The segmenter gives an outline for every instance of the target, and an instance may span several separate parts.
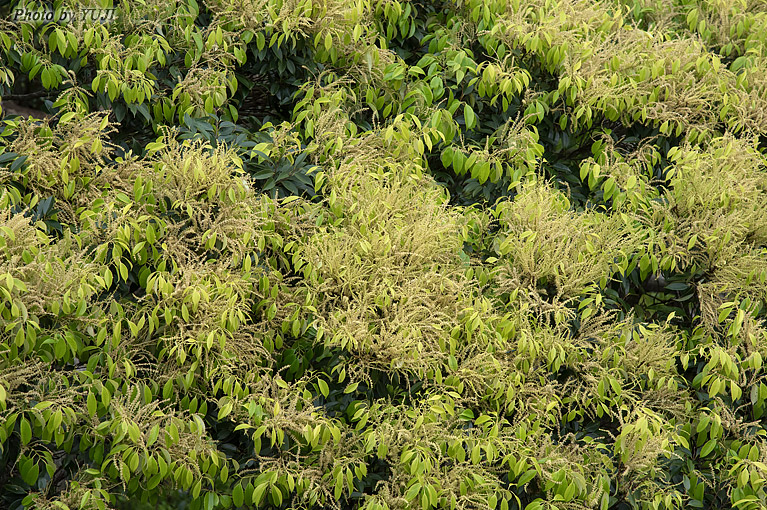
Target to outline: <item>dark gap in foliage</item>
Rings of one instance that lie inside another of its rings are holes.
[[[624,276],[617,274],[601,292],[606,309],[619,311],[618,320],[622,320],[632,311],[640,321],[664,322],[673,311],[675,317],[673,323],[684,328],[692,328],[700,312],[700,303],[695,284],[703,275],[691,275],[687,272],[665,273],[661,271],[647,276],[642,280],[639,267]]]
[[[49,114],[53,113],[52,105],[59,91],[55,89],[53,90],[46,90],[38,80],[30,79],[28,73],[19,73],[11,86],[0,83],[0,96],[3,102],[3,109],[6,110],[6,101],[10,101],[22,109],[31,109],[36,111],[31,112],[35,117],[39,117],[43,114]],[[20,66],[21,62],[18,53],[11,57],[13,64]],[[2,115],[7,116],[12,113],[9,111],[4,111]],[[69,88],[66,84],[60,88]]]
[[[570,197],[577,206],[586,207],[590,204],[603,206],[607,212],[612,211],[613,203],[612,197],[605,202],[603,189],[597,188],[593,190],[580,177],[580,165],[584,160],[596,156],[593,151],[594,144],[607,135],[611,138],[617,150],[623,154],[630,154],[637,150],[642,144],[652,140],[654,146],[660,153],[660,160],[653,165],[653,175],[649,177],[649,185],[663,193],[669,186],[667,175],[669,162],[668,153],[671,148],[678,146],[681,141],[681,136],[661,136],[657,128],[639,123],[634,123],[628,126],[616,121],[610,121],[603,118],[601,122],[593,124],[591,128],[574,138],[569,131],[561,129],[557,123],[547,123],[547,130],[539,125],[540,142],[545,148],[544,158],[545,162],[543,166],[548,175],[552,176],[558,184],[566,189]]]
[[[236,73],[236,77],[239,84],[236,92],[230,100],[230,104],[236,107],[239,121],[252,129],[257,129],[267,122],[278,123],[290,119],[292,107],[289,103],[284,102],[274,93],[272,88],[274,83],[279,83],[280,77],[276,70],[266,70],[263,75],[246,68],[241,68]]]
[[[141,497],[123,495],[119,497],[116,502],[115,510],[190,510],[190,505],[193,500],[192,496],[189,491],[177,489],[167,489],[163,488],[157,491],[141,491]]]
[[[315,405],[322,408],[327,415],[352,423],[351,418],[362,403],[375,401],[379,399],[386,399],[394,405],[412,406],[421,402],[428,396],[425,392],[425,381],[413,376],[407,376],[396,372],[392,373],[377,369],[369,369],[368,374],[373,386],[363,381],[353,381],[347,380],[341,383],[336,382],[333,368],[349,361],[350,355],[343,351],[335,349],[331,351],[326,350],[312,362],[312,366],[319,372],[325,372],[328,376],[329,393],[327,397],[316,394]],[[357,388],[352,392],[346,393],[347,384],[358,383]]]
[[[430,25],[439,14],[444,12],[444,8],[448,5],[444,1],[429,2],[420,0],[410,2],[411,11],[409,17],[411,27],[405,35],[398,26],[397,35],[389,41],[391,49],[410,66],[415,65],[428,50],[428,46],[424,46],[422,42],[424,37],[429,33]],[[379,21],[381,33],[386,33],[388,27]]]
[[[392,477],[392,467],[389,461],[385,458],[380,458],[374,454],[367,461],[368,472],[367,476],[360,481],[356,481],[357,492],[352,492],[352,499],[363,500],[365,495],[371,495],[375,494],[376,485],[380,482],[386,482]]]
[[[759,134],[758,137],[758,148],[763,154],[767,152],[767,134]]]
[[[248,44],[248,61],[236,70],[236,76],[239,83],[238,89],[230,101],[238,108],[240,121],[252,129],[257,129],[268,120],[280,122],[291,118],[295,101],[295,95],[305,83],[310,81],[325,69],[321,63],[315,62],[312,44],[308,37],[299,37],[294,47],[266,47],[259,49],[256,39]]]
[[[448,190],[450,196],[449,205],[454,206],[468,206],[476,204],[489,206],[504,198],[513,198],[515,191],[508,189],[510,182],[507,178],[494,183],[489,181],[482,184],[476,179],[467,174],[457,175],[450,169],[446,169],[442,164],[438,155],[426,157],[430,172],[437,182]]]
[[[249,157],[244,161],[246,170],[256,182],[260,191],[268,194],[274,198],[283,198],[289,196],[300,196],[311,198],[316,196],[313,173],[317,172],[319,168],[309,162],[306,144],[302,144],[301,150],[284,154],[279,158],[273,158],[260,152],[260,156],[263,161],[259,161],[259,156]]]

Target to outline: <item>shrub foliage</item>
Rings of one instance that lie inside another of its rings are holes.
[[[767,12],[762,0],[205,0],[106,1],[100,4],[27,2],[4,10],[0,35],[0,215],[0,507],[82,510],[173,504],[196,510],[232,508],[444,509],[767,509],[767,321]],[[76,13],[67,23],[13,21],[21,7]],[[11,100],[51,114],[43,120],[12,115]],[[84,9],[115,8],[115,20],[94,21]]]

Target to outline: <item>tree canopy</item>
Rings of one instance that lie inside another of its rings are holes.
[[[160,508],[451,509],[767,509],[767,311],[767,3],[759,0],[105,0],[95,5],[77,1],[23,2],[0,9],[0,108],[11,102],[33,109],[28,118],[6,110],[0,132],[0,507],[75,510]]]

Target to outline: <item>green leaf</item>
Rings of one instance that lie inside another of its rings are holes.
[[[441,153],[440,158],[442,163],[445,168],[449,168],[452,163],[453,155],[453,149],[450,147],[446,147]]]
[[[413,501],[416,497],[417,495],[420,491],[422,486],[420,482],[416,482],[409,488],[405,495],[405,499],[408,501]]]
[[[265,492],[269,484],[268,482],[264,482],[256,487],[252,495],[252,503],[258,506]]]
[[[87,399],[87,406],[88,412],[90,416],[95,416],[97,411],[97,402],[94,393],[91,391],[89,391]]]
[[[36,484],[39,474],[39,466],[31,459],[26,459],[26,461],[22,463],[21,471],[22,480],[29,485],[33,486]]]
[[[710,439],[702,448],[700,452],[700,457],[705,457],[712,452],[715,447],[717,443],[717,439]]]
[[[28,155],[24,155],[16,158],[13,162],[10,167],[10,172],[14,172],[20,168],[21,168],[28,158]]]
[[[537,510],[541,508],[542,508],[543,500],[539,498],[538,498],[526,506],[525,505],[525,510]]]
[[[581,180],[585,180],[587,176],[589,173],[590,168],[588,164],[581,164],[580,167],[580,171],[579,173]]]
[[[696,427],[696,432],[699,433],[707,428],[710,422],[710,417],[707,415],[703,415],[699,420],[699,421]]]
[[[335,480],[334,495],[334,499],[339,500],[340,500],[341,495],[343,490],[343,473],[339,473]]]
[[[519,478],[516,485],[520,486],[524,485],[534,478],[537,474],[537,472],[535,469],[531,469],[527,471]]]
[[[318,383],[318,384],[320,391],[323,396],[327,398],[329,394],[329,389],[328,385],[324,380],[320,379],[319,378]]]
[[[235,505],[235,506],[239,507],[243,505],[244,501],[244,491],[240,482],[234,488],[232,494],[232,499]]]
[[[152,429],[151,429],[148,437],[147,442],[148,445],[152,445],[156,441],[159,436],[160,429],[158,424],[157,423],[153,425]]]
[[[271,489],[271,494],[272,500],[276,507],[281,507],[283,498],[282,493],[278,486],[272,484]]]
[[[29,422],[26,418],[22,418],[20,422],[20,433],[23,446],[27,444],[31,441],[32,435],[32,431],[31,426]]]
[[[471,106],[467,104],[464,107],[464,116],[467,129],[473,129],[476,124],[476,116]]]
[[[569,501],[572,500],[575,494],[576,486],[573,480],[568,486],[565,491],[564,493],[564,497],[565,501]]]
[[[160,473],[156,473],[147,483],[147,490],[151,490],[158,486],[164,476]]]

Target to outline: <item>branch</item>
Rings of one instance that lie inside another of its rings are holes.
[[[0,99],[5,100],[20,100],[33,99],[43,97],[53,97],[52,91],[42,90],[34,92],[22,94],[8,94],[0,96]]]

